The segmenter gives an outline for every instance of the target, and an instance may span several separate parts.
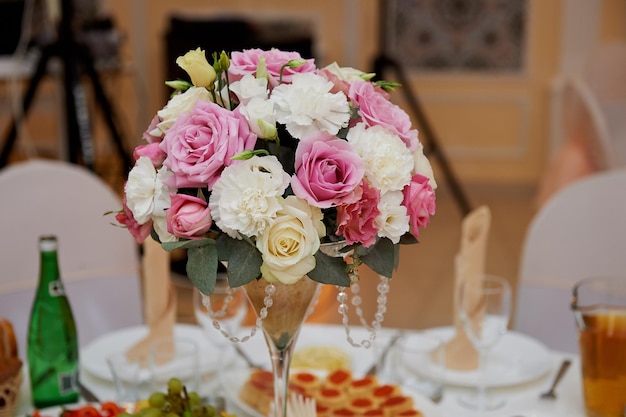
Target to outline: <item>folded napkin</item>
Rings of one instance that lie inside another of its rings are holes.
[[[159,243],[151,239],[146,239],[143,245],[142,270],[144,315],[149,331],[147,336],[128,349],[127,354],[128,360],[146,359],[150,345],[156,340],[172,337],[176,318],[177,302],[176,291],[170,279],[170,263],[169,252],[163,250]]]
[[[481,206],[468,214],[462,221],[462,230],[460,244],[460,249],[455,259],[454,310],[454,319],[455,335],[446,345],[446,368],[461,370],[468,370],[478,368],[478,353],[467,336],[460,321],[457,301],[459,285],[466,280],[476,278],[485,271],[485,264],[489,229],[491,221],[491,213],[488,207]],[[469,320],[475,321],[479,319],[480,310]]]

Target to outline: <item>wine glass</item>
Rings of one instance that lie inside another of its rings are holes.
[[[470,276],[460,284],[457,302],[461,322],[468,337],[479,354],[479,379],[476,392],[467,393],[459,398],[461,404],[471,409],[483,411],[496,409],[504,405],[505,399],[488,396],[486,391],[487,385],[487,358],[490,350],[506,332],[511,310],[511,287],[507,280],[497,276],[489,275],[482,275],[478,276]]]
[[[213,293],[209,296],[206,296],[196,288],[194,288],[193,301],[194,314],[197,321],[204,330],[211,343],[219,348],[226,349],[232,344],[229,339],[232,336],[236,336],[239,331],[248,311],[248,302],[246,298],[245,293],[241,287],[231,288],[229,284],[225,272],[218,272],[216,283]],[[218,330],[215,323],[220,326]]]

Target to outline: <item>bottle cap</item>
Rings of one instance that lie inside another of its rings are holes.
[[[57,240],[56,236],[52,235],[42,235],[44,236],[40,236],[39,242],[40,250],[46,252],[56,251],[57,249]]]

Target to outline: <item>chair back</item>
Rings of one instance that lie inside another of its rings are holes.
[[[0,317],[7,317],[15,326],[21,353],[25,352],[28,321],[39,273],[38,238],[45,233],[58,236],[60,271],[76,321],[80,345],[84,345],[105,332],[143,323],[140,271],[139,247],[127,231],[113,225],[115,216],[104,213],[119,210],[122,205],[121,199],[104,181],[83,167],[60,161],[33,160],[12,165],[0,171],[0,194],[4,195],[0,209],[0,229],[4,242],[0,257],[1,272],[0,277]]]
[[[567,186],[558,192],[541,208],[529,225],[521,254],[514,329],[541,340],[551,348],[569,352],[576,352],[578,348],[576,327],[570,305],[573,285],[579,280],[588,277],[601,275],[626,277],[626,170],[620,169],[593,174]]]

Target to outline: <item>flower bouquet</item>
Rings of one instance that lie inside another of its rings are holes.
[[[434,175],[408,115],[389,99],[394,83],[372,80],[374,75],[332,64],[321,69],[295,52],[253,49],[212,55],[211,65],[199,47],[176,60],[191,79],[166,82],[174,90],[170,100],[155,116],[143,137],[147,143],[134,150],[135,163],[125,183],[123,209],[116,216],[140,244],[151,234],[166,250],[187,249],[187,276],[203,294],[213,293],[219,261],[226,264],[230,287],[243,286],[257,314],[257,327],[262,327],[272,356],[276,391],[276,407],[282,407],[284,416],[289,359],[302,322],[319,283],[336,285],[339,289],[338,299],[348,332],[344,288],[358,289],[358,266],[365,264],[387,281],[398,262],[399,244],[416,242],[421,228],[427,225],[435,210]],[[388,283],[379,284],[379,308],[372,326],[375,330],[383,319]]]
[[[358,265],[364,263],[381,275],[389,278],[398,261],[398,244],[416,242],[420,230],[435,212],[434,175],[408,115],[389,100],[388,91],[396,85],[388,82],[372,82],[373,75],[332,64],[319,70],[312,59],[304,59],[296,52],[254,49],[213,55],[213,65],[209,63],[199,47],[176,60],[192,80],[167,82],[175,90],[170,100],[155,116],[143,137],[147,143],[134,149],[135,164],[125,185],[123,210],[116,217],[140,244],[151,234],[167,250],[187,248],[187,272],[191,282],[207,295],[214,289],[218,261],[228,261],[228,281],[233,288],[257,279],[292,284],[306,275],[316,282],[347,287],[355,279]],[[323,242],[341,241],[352,256],[335,258],[319,250]]]

